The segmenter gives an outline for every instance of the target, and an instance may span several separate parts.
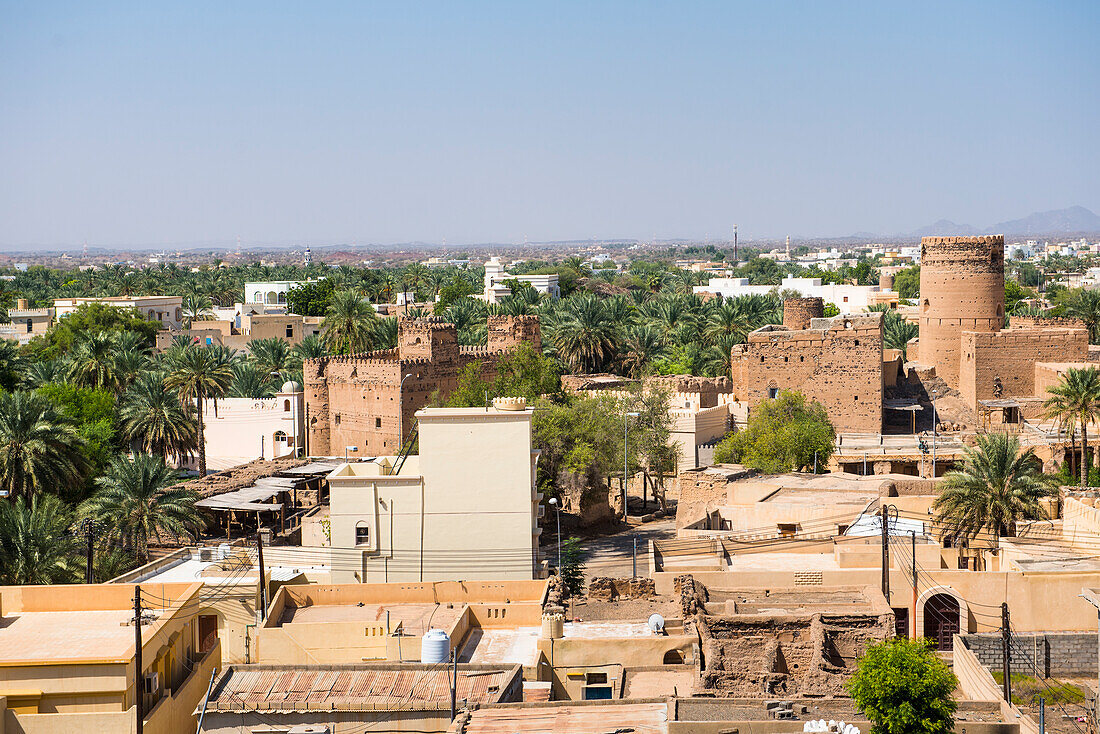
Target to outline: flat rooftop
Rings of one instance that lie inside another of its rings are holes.
[[[639,703],[629,704],[609,702],[603,705],[594,702],[586,705],[504,706],[473,711],[463,729],[466,734],[514,734],[519,731],[528,734],[593,734],[603,732],[628,731],[634,734],[665,734],[668,730],[668,705],[664,703]]]
[[[352,666],[272,666],[266,665],[230,666],[217,681],[209,699],[209,710],[228,712],[242,712],[260,710],[297,711],[369,710],[450,710],[450,668],[412,664]],[[487,668],[459,668],[457,683],[457,697],[474,705],[499,702],[511,682],[519,677],[519,670],[513,666],[496,670]]]
[[[472,629],[459,652],[459,661],[477,664],[520,664],[530,668],[538,663],[537,645],[541,629],[537,627],[518,627],[507,629]],[[626,622],[603,621],[597,622],[564,623],[564,637],[576,639],[623,639],[635,637],[652,637],[653,633],[644,622]]]
[[[452,629],[467,607],[464,603],[451,605],[421,604],[347,604],[306,606],[285,608],[278,622],[279,626],[298,623],[309,624],[343,622],[386,622],[388,617],[392,629],[402,628],[406,633],[423,635],[431,628]]]
[[[102,660],[128,660],[133,656],[134,635],[132,610],[118,610],[5,612],[0,621],[0,664],[67,662]],[[152,634],[153,625],[143,625],[143,636],[147,637]]]

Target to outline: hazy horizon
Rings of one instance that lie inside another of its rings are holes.
[[[743,239],[841,237],[864,231],[895,235],[944,219],[981,228],[1036,212],[1079,205],[1100,212],[1100,147],[1095,130],[1100,108],[1100,62],[1092,50],[1100,23],[1098,3],[780,4],[437,4],[327,3],[289,8],[254,2],[162,5],[0,2],[0,249],[142,248],[282,244],[442,242],[468,244],[597,239],[727,239],[735,222]]]

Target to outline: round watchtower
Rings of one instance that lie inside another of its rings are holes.
[[[809,328],[811,319],[824,317],[824,300],[820,297],[804,297],[802,298],[788,298],[783,300],[783,326],[790,330],[803,330]]]
[[[958,387],[960,366],[960,339],[963,331],[995,332],[1004,328],[1004,235],[974,237],[925,237],[921,240],[919,323],[920,362],[935,366],[938,375],[953,387]]]

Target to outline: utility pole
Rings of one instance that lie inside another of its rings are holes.
[[[883,505],[881,509],[881,547],[882,553],[881,584],[882,592],[889,604],[890,598],[889,569],[889,530],[888,526],[889,514],[889,505]]]
[[[142,654],[141,616],[141,590],[140,585],[135,585],[134,606],[135,649],[134,657],[135,673],[136,734],[143,734],[143,727],[145,711],[144,702],[144,684]]]
[[[1041,696],[1039,699],[1039,734],[1046,734],[1045,727],[1045,699]]]
[[[632,565],[632,578],[637,578],[637,538],[635,535],[633,538]]]
[[[261,531],[258,526],[256,534],[256,538],[258,554],[258,564],[260,590],[261,620],[266,620],[266,613],[267,609],[265,569],[263,557],[263,547]]]
[[[910,639],[916,639],[916,634],[915,630],[917,610],[918,590],[916,552],[915,531],[911,531],[912,573],[912,610],[910,622]]]
[[[457,690],[458,663],[457,654],[457,648],[452,651],[453,669],[450,703],[451,721],[453,722],[456,716]]]
[[[94,523],[89,517],[82,522],[82,528],[86,537],[86,583],[90,584],[94,583],[94,550],[93,541]]]
[[[1003,602],[1001,606],[1002,622],[1003,695],[1004,700],[1011,705],[1011,666],[1010,659],[1011,655],[1010,644],[1010,619],[1009,610],[1007,602]]]

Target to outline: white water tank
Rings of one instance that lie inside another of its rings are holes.
[[[431,629],[422,637],[421,646],[421,662],[425,664],[437,664],[449,660],[450,642],[448,634],[441,629]]]

